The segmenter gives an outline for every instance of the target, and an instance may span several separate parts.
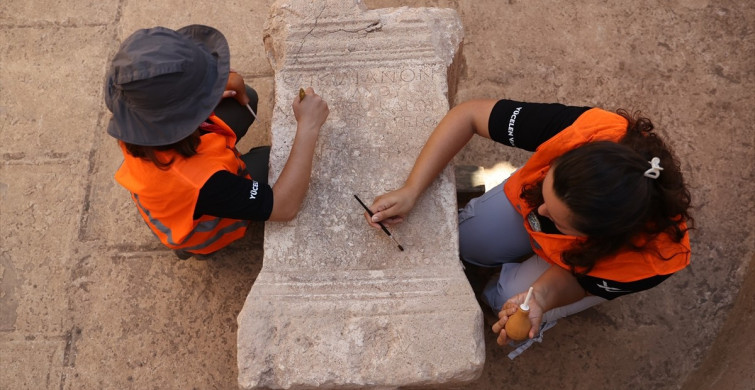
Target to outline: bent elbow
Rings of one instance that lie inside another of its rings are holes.
[[[296,218],[297,214],[298,216],[299,208],[297,207],[286,207],[278,208],[274,207],[273,211],[268,221],[285,222],[289,222]]]
[[[284,222],[289,222],[295,219],[298,213],[298,210],[291,210],[281,216],[281,221]]]

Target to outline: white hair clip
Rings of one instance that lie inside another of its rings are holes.
[[[664,169],[660,166],[660,158],[656,157],[653,157],[649,162],[651,166],[652,167],[644,172],[644,176],[649,178],[656,179],[660,176],[660,171]]]

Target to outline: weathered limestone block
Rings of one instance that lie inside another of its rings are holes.
[[[318,142],[311,186],[298,218],[289,223],[268,223],[265,229],[264,264],[238,318],[238,350],[239,384],[241,388],[395,388],[401,386],[454,384],[478,378],[485,358],[482,313],[465,278],[458,257],[457,222],[453,169],[447,168],[423,196],[405,223],[390,230],[405,249],[402,253],[382,231],[368,227],[354,193],[369,204],[375,196],[402,185],[426,139],[449,108],[448,96],[463,35],[460,20],[453,10],[428,8],[368,10],[356,0],[287,0],[274,3],[264,39],[275,74],[275,107],[272,122],[271,180],[275,181],[287,158],[296,127],[291,104],[300,87],[312,86],[328,103],[331,111]]]

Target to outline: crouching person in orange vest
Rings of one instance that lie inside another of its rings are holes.
[[[118,140],[125,159],[114,178],[130,192],[140,214],[156,236],[180,258],[210,254],[243,237],[250,220],[286,221],[295,218],[309,186],[314,150],[320,129],[329,114],[328,105],[308,87],[305,100],[295,96],[293,107],[297,128],[290,155],[277,181],[272,187],[267,182],[270,147],[254,148],[242,156],[235,145],[256,118],[257,95],[230,66],[230,55],[227,41],[219,31],[208,26],[194,25],[175,30],[159,27],[137,31],[124,41],[112,61],[105,81],[105,101],[112,115],[107,132]]]
[[[371,226],[378,227],[377,222],[390,225],[403,221],[423,193],[458,152],[476,135],[510,146],[534,152],[525,164],[502,183],[470,202],[459,214],[459,255],[466,265],[501,270],[482,286],[481,298],[500,318],[492,327],[501,345],[510,341],[504,326],[532,290],[528,316],[531,324],[528,343],[557,320],[608,300],[654,287],[690,263],[689,223],[693,221],[689,212],[691,199],[677,159],[668,145],[654,131],[653,123],[647,118],[621,110],[615,113],[596,108],[503,100],[472,100],[453,108],[438,125],[422,149],[403,187],[376,198],[370,208],[375,215],[364,215]],[[523,350],[521,345],[510,357]]]

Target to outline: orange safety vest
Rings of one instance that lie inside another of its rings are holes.
[[[212,132],[202,135],[196,155],[186,158],[174,151],[158,151],[157,154],[161,161],[168,161],[172,158],[173,162],[167,170],[160,169],[150,161],[130,155],[121,141],[120,145],[124,156],[124,162],[115,174],[115,180],[129,191],[141,215],[156,236],[169,248],[183,250],[197,254],[208,254],[216,251],[245,235],[249,221],[203,215],[198,219],[192,218],[201,188],[214,173],[225,170],[250,179],[245,165],[235,147],[236,136],[227,124],[213,114],[209,118],[216,126]]]
[[[534,210],[520,196],[523,187],[543,180],[551,166],[551,162],[568,151],[587,143],[597,141],[610,141],[617,142],[625,135],[628,123],[625,118],[617,114],[594,108],[585,112],[570,126],[539,146],[524,166],[513,174],[504,185],[504,193],[517,211],[523,216],[524,226],[529,234],[534,252],[551,263],[570,270],[570,266],[562,261],[561,253],[569,249],[582,238],[559,234],[549,234],[532,230],[527,217]],[[659,275],[669,275],[689,265],[690,251],[689,235],[685,234],[681,242],[674,242],[668,234],[662,233],[649,242],[641,238],[634,244],[645,243],[645,248],[640,251],[626,250],[600,260],[588,274],[593,277],[602,278],[619,282],[631,282]],[[681,229],[686,229],[686,222],[680,222]]]

